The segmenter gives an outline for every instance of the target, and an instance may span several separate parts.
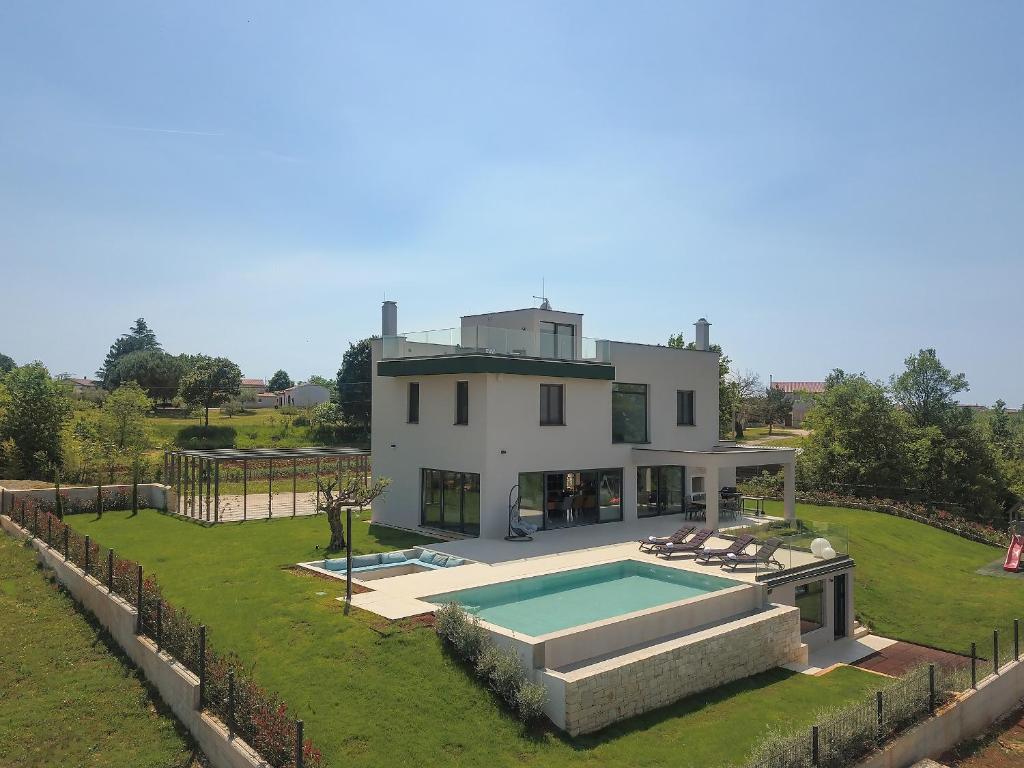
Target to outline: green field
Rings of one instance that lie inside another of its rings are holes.
[[[878,683],[875,675],[848,668],[819,678],[775,670],[616,725],[594,735],[573,740],[549,728],[524,729],[476,679],[473,674],[445,653],[432,630],[405,623],[392,623],[356,609],[347,617],[335,597],[343,593],[343,582],[320,579],[288,569],[292,563],[319,558],[329,535],[324,518],[280,519],[204,528],[149,510],[131,519],[126,513],[107,512],[100,521],[83,514],[72,519],[76,527],[142,563],[157,576],[168,598],[186,607],[210,627],[211,641],[219,648],[237,651],[264,685],[281,693],[305,721],[308,733],[334,765],[375,766],[394,764],[397,755],[444,766],[593,766],[609,764],[694,767],[742,761],[768,728],[809,725],[816,711],[871,691]],[[390,550],[429,540],[359,521],[355,523],[354,549],[357,553]]]
[[[875,512],[798,504],[798,517],[845,526],[849,532],[849,553],[857,563],[855,575],[855,605],[858,616],[876,633],[961,653],[966,652],[972,640],[982,649],[989,648],[993,628],[999,628],[1004,637],[1012,637],[1012,619],[1024,617],[1024,580],[980,575],[976,570],[1004,557],[1004,550],[970,541],[916,522]],[[766,501],[767,514],[782,515],[782,503]]]
[[[102,633],[76,609],[72,601],[49,582],[36,565],[34,553],[5,535],[0,536],[0,699],[4,711],[0,719],[0,766],[26,768],[49,766],[176,768],[198,767],[188,739],[123,659],[108,647]]]
[[[764,444],[787,447],[802,447],[806,438],[798,432],[779,426],[773,427],[771,436],[767,426],[749,427],[744,429],[744,439],[737,442],[744,443],[755,441]]]

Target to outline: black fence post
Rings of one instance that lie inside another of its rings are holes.
[[[66,562],[69,560],[69,528],[66,523],[63,530],[63,555]]]
[[[934,714],[936,703],[936,692],[935,669],[935,664],[929,664],[929,711]]]
[[[114,550],[108,550],[107,563],[107,584],[108,594],[113,592],[113,581],[114,559]]]
[[[812,765],[817,766],[819,765],[819,726],[813,725],[811,732],[811,748]]]
[[[228,727],[229,737],[232,737],[234,732],[235,712],[235,684],[234,671],[232,668],[228,673]]]
[[[295,764],[296,768],[303,768],[303,734],[304,726],[302,720],[295,720],[296,732],[295,757]],[[817,728],[815,725],[815,735]],[[816,734],[815,736],[815,746],[816,744]]]
[[[136,635],[143,635],[143,565],[137,565],[136,583],[137,593],[136,592],[137,602],[137,610]]]
[[[207,631],[205,625],[201,625],[199,629],[199,658],[198,662],[199,670],[199,710],[203,709],[205,698],[206,670],[206,635]]]
[[[995,674],[999,674],[999,630],[994,628],[993,633],[993,670]]]
[[[90,552],[91,538],[88,534],[85,537],[85,544],[84,569],[84,573],[88,578],[90,567]]]
[[[882,691],[876,691],[876,740],[879,745],[883,742],[883,695]]]
[[[156,644],[157,652],[160,652],[162,644],[162,608],[163,600],[158,598],[156,605]]]
[[[1013,623],[1014,631],[1014,661],[1019,661],[1019,619],[1014,619]]]
[[[972,642],[971,645],[971,685],[972,689],[977,689],[977,654],[976,643]]]

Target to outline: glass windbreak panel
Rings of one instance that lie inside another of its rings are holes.
[[[647,433],[647,384],[613,383],[612,394],[612,435],[613,443],[644,443],[648,442]]]
[[[603,470],[599,473],[598,490],[599,514],[598,519],[601,522],[622,520],[622,470]]]
[[[519,513],[520,519],[539,528],[544,528],[544,474],[539,472],[532,473],[520,473],[519,478],[520,508]]]
[[[473,473],[462,473],[463,505],[463,511],[462,515],[463,523],[463,533],[478,535],[480,524],[480,475]]]
[[[800,613],[801,634],[803,634],[819,629],[824,626],[825,621],[824,598],[824,581],[816,581],[796,586],[795,592],[795,601]]]
[[[421,513],[423,526],[440,527],[442,522],[442,492],[441,471],[425,469],[422,472],[422,509]]]
[[[563,359],[575,359],[575,327],[571,324],[548,322],[539,322],[540,340],[540,357]]]

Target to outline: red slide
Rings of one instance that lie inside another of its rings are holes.
[[[1011,541],[1004,564],[1004,570],[1015,572],[1021,570],[1021,562],[1022,550],[1024,550],[1024,536],[1017,534],[1012,534]]]

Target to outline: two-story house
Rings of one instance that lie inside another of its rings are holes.
[[[552,310],[546,301],[542,307],[464,316],[459,328],[399,335],[395,302],[384,302],[381,338],[374,340],[372,352],[372,464],[374,474],[392,480],[387,493],[373,504],[373,520],[409,529],[422,527],[496,539],[508,533],[510,505],[518,499],[517,517],[541,530],[617,522],[682,512],[688,505],[700,506],[710,527],[718,527],[720,488],[735,485],[736,466],[784,465],[786,517],[794,517],[793,451],[773,449],[745,449],[719,441],[719,361],[709,342],[710,324],[702,318],[696,322],[696,350],[585,338],[582,314]]]

